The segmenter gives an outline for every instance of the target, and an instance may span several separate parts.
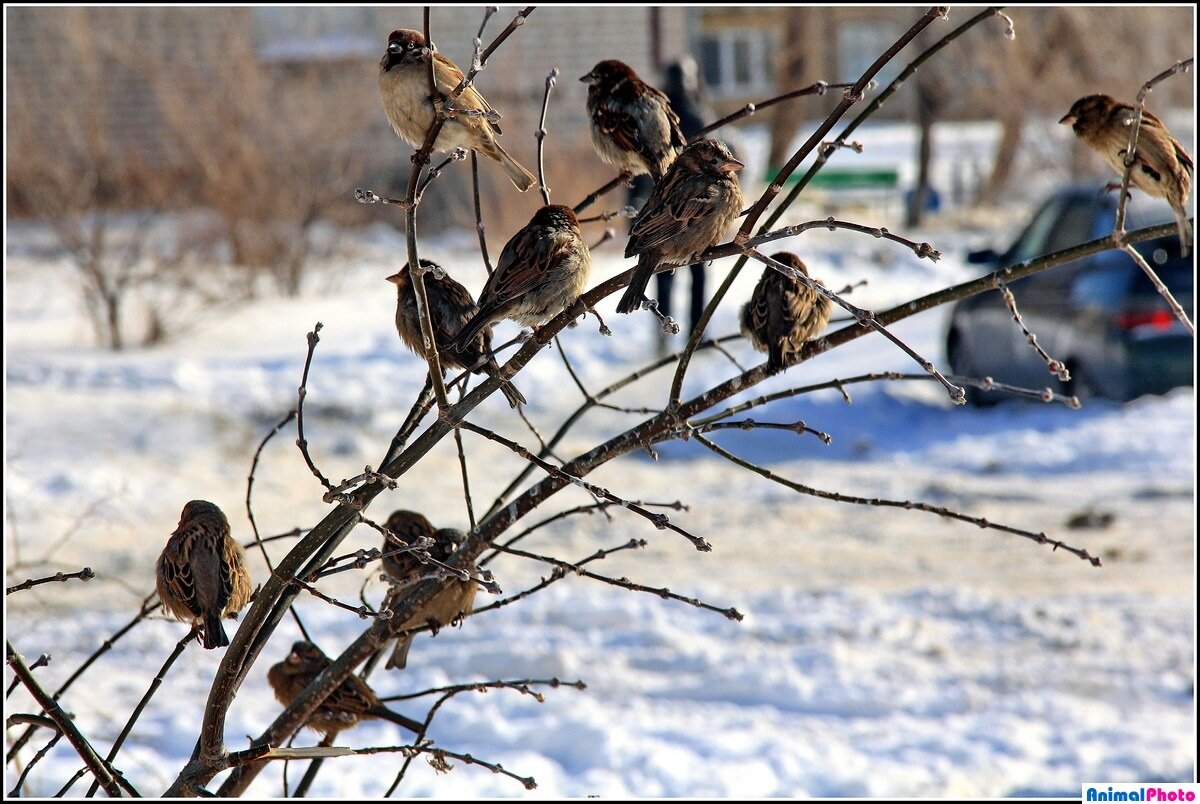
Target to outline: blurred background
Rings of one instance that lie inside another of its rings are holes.
[[[617,494],[670,505],[670,519],[714,544],[709,554],[625,511],[553,520],[522,545],[572,562],[637,537],[646,547],[609,555],[597,571],[743,611],[744,621],[571,575],[544,592],[415,641],[407,671],[371,676],[382,695],[491,678],[584,678],[589,690],[460,697],[437,716],[436,742],[535,777],[546,796],[1075,797],[1082,781],[1189,781],[1195,774],[1195,398],[1192,385],[1195,342],[1121,254],[1012,283],[1034,333],[1087,384],[1079,388],[1051,377],[994,291],[903,320],[892,331],[939,368],[1129,401],[954,407],[933,381],[865,382],[776,399],[754,419],[805,422],[832,438],[724,429],[713,441],[793,482],[861,498],[920,501],[1058,539],[1102,557],[1103,569],[1034,541],[917,511],[832,503],[753,476],[691,441],[623,455],[588,477]],[[248,473],[254,459],[253,513],[263,537],[310,527],[330,511],[287,426],[255,452],[296,401],[308,331],[324,323],[307,385],[305,431],[315,463],[335,482],[376,464],[423,384],[427,366],[397,340],[392,275],[407,257],[400,209],[355,203],[354,187],[403,194],[413,151],[389,129],[378,97],[377,66],[391,29],[422,27],[420,7],[7,8],[6,14],[5,559],[7,584],[92,566],[96,581],[46,584],[6,597],[6,635],[25,656],[54,655],[37,674],[52,689],[127,622],[153,589],[154,560],[190,498],[218,503],[240,541],[250,540]],[[944,256],[935,264],[897,243],[845,231],[814,230],[776,245],[800,253],[814,275],[861,307],[884,310],[1008,264],[1105,235],[1113,224],[1112,172],[1059,121],[1078,97],[1100,91],[1131,102],[1144,81],[1195,52],[1194,8],[1010,8],[1016,39],[998,17],[986,20],[924,65],[852,138],[863,150],[838,150],[789,211],[784,223],[835,215],[932,243]],[[600,59],[621,58],[658,87],[672,63],[694,61],[693,99],[706,121],[812,82],[852,82],[925,8],[541,7],[495,52],[476,84],[503,117],[504,147],[532,170],[545,74],[559,68],[547,118],[546,166],[553,202],[575,204],[614,176],[589,143],[582,76]],[[616,336],[602,337],[590,316],[560,338],[574,372],[547,349],[517,375],[530,423],[547,437],[593,394],[686,338],[661,339],[651,315],[611,316],[612,298],[600,306]],[[220,652],[187,648],[118,758],[144,794],[161,792],[188,759]],[[62,699],[88,736],[107,749],[185,625],[155,615],[117,642]],[[457,163],[431,184],[418,214],[421,251],[476,293],[486,278],[476,237],[469,164]],[[837,92],[785,102],[718,131],[747,163],[741,183],[751,199],[837,102]],[[456,448],[447,438],[369,510],[419,509],[437,526],[469,527]],[[860,375],[919,371],[907,354],[871,334],[741,392],[730,403]],[[564,461],[623,431],[669,398],[671,371],[648,373],[581,417],[555,451]],[[708,328],[726,347],[696,354],[683,387],[686,398],[764,361],[737,333],[737,315],[761,271],[744,270]],[[279,713],[264,676],[300,633],[285,620],[248,677],[226,727],[231,748]],[[542,202],[481,159],[483,213],[491,258]],[[418,761],[404,793],[448,798],[520,795],[516,782],[472,767],[444,775]],[[499,445],[464,436],[477,514],[527,465]],[[352,799],[379,795],[394,768],[368,756],[328,762],[313,794]],[[1194,154],[1195,71],[1160,83],[1147,105]],[[364,625],[357,615],[302,594],[295,606],[326,653],[339,652]],[[483,7],[434,8],[431,29],[438,49],[466,68]],[[617,236],[594,250],[590,286],[628,268],[620,220],[584,224],[590,244],[611,226]],[[1156,241],[1146,253],[1181,299],[1191,311],[1195,261]],[[52,796],[80,764],[64,740],[36,767],[24,792]],[[321,590],[346,602],[378,604],[383,586],[371,568],[323,578]],[[980,9],[953,7],[883,70],[877,92],[920,52]],[[472,411],[471,419],[529,447],[537,440],[497,394]],[[489,566],[508,595],[536,586],[550,568],[508,555]],[[1142,359],[1158,386],[1114,384],[1111,346]],[[582,488],[567,488],[519,525],[594,501]],[[349,744],[394,744],[397,732],[377,721],[338,736]],[[379,533],[361,524],[344,542],[346,552],[380,546]],[[487,45],[519,10],[509,5],[492,17],[482,38]],[[1171,218],[1151,208],[1134,192],[1134,224]],[[278,764],[249,792],[279,795]],[[619,189],[591,207],[598,214],[630,202]],[[271,572],[262,553],[249,551],[256,584]],[[705,268],[711,292],[734,260]],[[265,547],[276,561],[295,543],[285,537]],[[15,769],[47,742],[44,735],[19,752]],[[1071,328],[1077,314],[1105,330]],[[519,329],[499,322],[497,344]],[[8,706],[34,708],[17,692]]]
[[[390,131],[379,105],[375,74],[390,29],[421,26],[420,8],[7,8],[7,195],[9,219],[46,221],[76,261],[96,339],[115,348],[162,339],[187,323],[187,308],[272,292],[294,295],[318,258],[345,246],[346,228],[400,220],[389,210],[349,203],[351,188],[364,185],[386,195],[403,193],[411,151]],[[836,155],[803,196],[801,208],[824,214],[867,202],[893,227],[923,223],[930,214],[994,222],[996,206],[1029,205],[1071,176],[1103,174],[1104,167],[1055,122],[1077,97],[1099,90],[1130,100],[1143,80],[1191,50],[1192,14],[1190,8],[1021,8],[1014,42],[1003,39],[999,20],[978,26],[923,68],[855,136],[867,150]],[[493,57],[477,84],[502,115],[506,146],[521,162],[534,166],[536,122],[548,67],[561,71],[548,116],[547,173],[555,201],[574,203],[612,176],[591,150],[584,107],[586,87],[576,80],[602,58],[619,57],[656,85],[671,62],[695,59],[699,108],[718,116],[815,81],[853,81],[914,18],[909,8],[547,7],[535,11],[536,35],[513,36]],[[744,180],[766,180],[837,100],[837,92],[783,103],[721,131],[750,165]],[[435,182],[421,215],[424,233],[467,228],[474,222],[469,181]],[[486,222],[492,232],[509,233],[528,219],[537,199],[514,196],[496,170],[480,169]],[[431,16],[434,41],[458,65],[468,65],[481,16],[475,9],[437,8]],[[1191,80],[1178,78],[1158,86],[1149,103],[1185,143],[1192,141]],[[175,288],[158,302],[131,311],[125,301],[151,280]],[[913,53],[968,17],[956,9],[952,21],[931,26],[909,50]],[[484,43],[500,31],[517,9],[505,7],[491,19]],[[886,85],[908,59],[903,55],[884,68],[879,85]],[[173,226],[156,226],[161,212],[172,213]]]

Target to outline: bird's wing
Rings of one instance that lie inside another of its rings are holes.
[[[709,183],[697,192],[695,181],[672,182],[669,175],[659,182],[643,210],[633,222],[624,256],[631,257],[657,247],[684,231],[698,219],[706,217],[720,199],[720,188],[715,184]]]

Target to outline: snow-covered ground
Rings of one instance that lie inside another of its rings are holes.
[[[618,459],[588,477],[623,497],[691,505],[670,517],[714,545],[709,554],[625,511],[564,519],[526,539],[526,549],[575,560],[638,536],[648,547],[610,557],[592,569],[742,611],[744,621],[576,577],[415,644],[405,673],[375,673],[370,681],[384,697],[461,682],[524,678],[584,680],[588,689],[543,689],[545,703],[509,690],[460,696],[442,708],[429,735],[437,744],[536,778],[538,790],[462,764],[446,776],[418,760],[400,792],[425,796],[1075,796],[1082,781],[1190,781],[1195,771],[1195,399],[1191,388],[1121,406],[1006,405],[987,411],[953,408],[933,382],[858,385],[796,398],[745,414],[764,421],[804,421],[834,441],[770,431],[716,433],[713,440],[795,482],[852,495],[928,502],[1058,538],[1102,556],[1103,569],[1031,541],[916,511],[843,505],[796,494],[686,443]],[[256,445],[294,403],[309,328],[323,321],[306,403],[306,434],[319,467],[336,481],[377,464],[423,379],[423,364],[400,346],[392,324],[399,235],[381,228],[356,236],[357,250],[295,300],[270,299],[207,318],[179,341],[116,355],[95,349],[62,264],[11,243],[6,266],[6,583],[60,569],[95,568],[97,581],[43,586],[7,598],[6,636],[26,658],[54,654],[38,675],[51,690],[130,617],[153,587],[153,561],[189,498],[214,500],[246,538],[245,480]],[[941,263],[920,262],[896,245],[848,233],[811,232],[790,243],[829,286],[869,280],[851,296],[859,306],[883,308],[964,279],[960,255],[979,233],[931,230],[920,234],[947,254]],[[192,647],[169,675],[116,762],[143,794],[161,793],[189,756],[218,655]],[[64,704],[103,753],[184,629],[160,618],[132,630],[66,694]],[[266,446],[254,485],[255,514],[264,535],[315,523],[327,509],[287,430]],[[600,308],[617,337],[602,338],[590,317],[562,341],[582,381],[594,391],[655,357],[650,316],[616,317],[611,300]],[[438,525],[467,526],[453,441],[448,440],[370,510],[379,519],[395,507],[418,508]],[[743,395],[882,370],[918,370],[883,338],[870,335],[798,367]],[[532,420],[546,436],[582,401],[555,352],[547,349],[517,377]],[[249,676],[228,721],[227,744],[242,749],[279,711],[264,676],[298,636],[289,620]],[[312,794],[351,797],[380,795],[400,765],[398,757],[329,759]],[[522,465],[507,450],[464,434],[476,508],[486,508]],[[364,625],[352,614],[302,596],[298,610],[328,654],[340,651]],[[484,279],[472,237],[427,242],[423,250],[476,292]],[[641,419],[635,414],[590,412],[556,452],[566,459]],[[925,356],[941,362],[942,310],[905,320],[894,331]],[[80,764],[71,750],[59,745],[31,775],[28,793],[51,796]],[[534,562],[504,557],[490,566],[507,595],[529,587],[550,570]],[[661,371],[610,398],[617,405],[662,407],[671,375]],[[497,394],[471,417],[528,445],[533,438]],[[696,357],[684,393],[693,393],[737,372],[727,358],[711,352]],[[395,746],[406,739],[389,724],[374,722],[340,735],[339,744]],[[627,267],[612,242],[596,252],[592,284]],[[1065,521],[1087,509],[1114,515],[1106,529],[1069,530]],[[570,487],[528,519],[591,501],[584,491]],[[355,601],[364,575],[328,578],[326,592]],[[280,767],[271,767],[249,792],[280,795]],[[752,266],[735,285],[733,298],[745,299],[760,270]],[[374,547],[378,536],[364,525],[344,547]],[[746,366],[762,359],[739,340],[728,351]],[[734,307],[728,304],[711,331],[735,331]],[[29,699],[19,692],[5,706],[24,712]],[[266,576],[261,556],[250,554],[256,581]],[[711,267],[713,288],[731,261]],[[496,342],[517,332],[505,322]]]

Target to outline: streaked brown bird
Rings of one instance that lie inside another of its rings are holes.
[[[478,311],[478,307],[467,289],[432,261],[421,259],[422,266],[426,268],[424,281],[436,343],[444,347],[456,337],[463,327]],[[397,305],[395,321],[399,337],[411,350],[422,358],[426,357],[416,298],[408,263],[399,272],[386,278],[397,286]],[[475,339],[465,345],[462,352],[445,352],[439,357],[443,372],[449,367],[494,375],[500,369],[491,351],[492,331],[490,326],[481,329]],[[525,398],[511,382],[503,382],[500,388],[512,407],[526,403]]]
[[[479,311],[460,333],[448,349],[460,353],[467,349],[482,330],[494,322],[507,318],[527,326],[537,327],[573,304],[585,288],[590,270],[590,251],[580,232],[578,220],[571,208],[560,205],[547,205],[538,210],[528,224],[516,233],[503,248],[495,270],[486,282],[478,298]]]
[[[1191,234],[1186,210],[1194,169],[1194,159],[1156,116],[1143,110],[1133,169],[1130,174],[1130,184],[1148,195],[1166,200],[1173,210],[1181,243],[1181,253],[1186,257]],[[1103,158],[1108,165],[1120,175],[1124,175],[1124,164],[1135,108],[1104,94],[1095,94],[1078,99],[1059,123],[1071,126],[1076,135]]]
[[[351,674],[330,692],[304,725],[323,735],[331,743],[337,733],[355,726],[363,720],[382,719],[395,723],[412,732],[419,733],[423,728],[422,724],[386,707],[367,683],[357,675]],[[268,681],[277,700],[286,707],[322,672],[333,662],[315,645],[306,641],[297,641],[286,658],[268,669]]]
[[[448,579],[445,586],[409,617],[397,625],[395,630],[400,631],[429,624],[435,629],[449,625],[471,612],[477,585],[471,581]],[[448,528],[437,529],[422,515],[413,511],[397,510],[389,518],[385,526],[411,544],[421,537],[433,538],[435,544],[428,549],[430,556],[439,561],[446,562],[464,541],[465,535],[460,531]],[[389,608],[415,584],[434,574],[434,567],[422,563],[411,553],[401,553],[383,558],[383,569],[396,582],[384,602],[384,607]],[[387,665],[386,669],[403,669],[406,665],[408,652],[415,634],[399,637]],[[383,549],[385,554],[396,547],[385,539]]]
[[[430,97],[427,65],[429,57],[433,58],[437,103],[444,106],[465,76],[449,58],[428,49],[423,34],[412,29],[397,29],[390,34],[386,51],[379,64],[379,86],[385,114],[397,135],[414,147],[420,148],[435,118],[435,106]],[[452,103],[457,114],[446,119],[435,143],[438,150],[447,151],[460,147],[474,151],[501,164],[515,186],[523,192],[537,185],[536,178],[507,153],[495,138],[502,133],[497,124],[487,118],[492,108],[474,86],[470,86]]]
[[[817,336],[827,325],[832,309],[832,301],[799,280],[781,273],[766,265],[749,301],[741,309],[740,331],[758,351],[768,353],[768,368],[774,373],[792,364],[803,345]],[[798,256],[789,252],[772,254],[773,259],[809,277],[808,269]],[[823,284],[818,278],[813,280],[819,284]]]
[[[221,622],[221,617],[232,617],[248,603],[252,594],[251,581],[243,549],[230,535],[230,525],[224,513],[214,503],[195,499],[184,506],[178,525],[156,562],[156,589],[165,610],[179,621],[202,624],[202,647],[209,649],[227,646],[229,641]]]
[[[744,166],[721,141],[704,139],[687,146],[658,183],[631,226],[625,257],[640,256],[634,275],[616,308],[619,313],[629,313],[639,308],[644,300],[646,285],[658,266],[665,264],[678,266],[697,262],[704,251],[719,241],[742,210],[742,196],[735,172]]]
[[[656,182],[661,179],[687,141],[680,128],[680,120],[664,93],[642,81],[634,70],[620,60],[603,60],[579,80],[588,84],[587,110],[590,116],[591,139],[596,152],[605,163],[634,175],[649,173]]]

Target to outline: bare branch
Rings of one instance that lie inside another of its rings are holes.
[[[134,796],[139,795],[126,780],[107,763],[98,756],[88,741],[75,725],[73,721],[41,686],[26,665],[22,656],[15,651],[10,642],[6,641],[7,663],[42,708],[68,740],[84,762],[87,768],[100,782],[110,797],[120,797],[122,789]]]
[[[550,93],[556,83],[559,72],[557,68],[552,68],[545,80],[545,87],[538,129],[535,133],[537,144],[537,158],[539,187],[544,205],[550,205],[550,191],[545,180],[544,159],[544,143],[547,133],[545,125]]]
[[[880,498],[864,498],[825,491],[790,481],[739,457],[715,444],[698,433],[695,438],[703,445],[727,460],[788,488],[801,493],[835,501],[860,505],[903,508],[907,510],[918,510],[974,524],[983,529],[992,529],[1028,538],[1040,544],[1050,544],[1055,551],[1061,548],[1065,551],[1073,554],[1097,567],[1101,566],[1101,558],[1091,556],[1087,550],[1072,547],[1060,541],[1049,539],[1044,532],[1032,532],[989,521],[985,518],[971,517],[943,507],[917,502],[892,500]]]
[[[603,498],[637,513],[660,529],[668,529],[678,533],[688,539],[696,549],[702,552],[711,552],[711,545],[706,541],[673,524],[665,514],[656,514],[637,504],[616,496],[607,490],[572,475],[560,468],[548,463],[518,444],[491,431],[463,420],[457,426],[475,433],[504,446],[550,474],[561,478],[584,489],[594,496]]]
[[[96,574],[90,567],[86,567],[79,571],[71,573],[59,572],[52,576],[34,579],[29,579],[13,586],[6,588],[6,595],[25,590],[41,584],[56,582],[65,582],[72,579],[78,579],[86,582],[95,578]]]

